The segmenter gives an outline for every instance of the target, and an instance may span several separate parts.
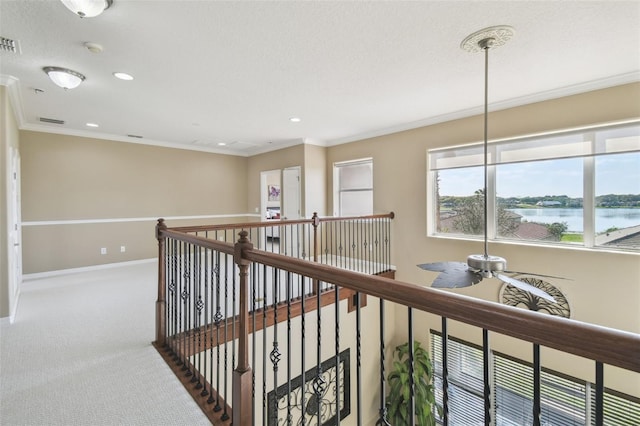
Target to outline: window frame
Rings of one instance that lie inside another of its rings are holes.
[[[373,214],[373,200],[374,188],[373,181],[374,183],[373,174],[373,157],[369,157],[365,158],[338,162],[333,163],[333,215],[337,217],[342,217],[341,193],[367,192],[371,192],[371,211],[367,214],[369,215]],[[345,167],[362,165],[365,164],[371,164],[371,186],[367,187],[348,189],[342,189],[340,179],[340,169]]]
[[[627,145],[619,144],[618,146],[608,145],[603,137],[595,137],[599,133],[611,133],[621,129],[637,127],[640,123],[640,119],[635,119],[551,132],[539,133],[510,138],[496,139],[488,141],[487,190],[487,237],[489,241],[529,245],[550,245],[569,248],[585,248],[606,251],[621,251],[638,252],[637,249],[612,246],[596,245],[595,191],[596,185],[596,158],[602,155],[640,152],[640,142],[634,141]],[[501,164],[531,162],[549,160],[558,160],[565,158],[581,158],[583,175],[583,243],[556,242],[544,240],[530,240],[497,236],[496,216],[497,212],[496,177],[496,168]],[[482,141],[475,143],[427,150],[426,197],[426,225],[428,237],[469,240],[481,240],[484,236],[438,232],[437,221],[439,205],[437,203],[437,171],[450,169],[483,166],[484,158],[480,155],[483,145]],[[559,140],[565,149],[553,147],[563,155],[512,161],[501,161],[501,149],[509,153],[515,151],[507,149],[521,143],[529,147],[539,141]],[[579,141],[581,135],[584,140]]]

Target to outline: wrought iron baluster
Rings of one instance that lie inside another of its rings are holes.
[[[168,321],[170,330],[167,334],[171,337],[167,341],[169,345],[169,348],[172,354],[175,354],[176,347],[175,346],[175,338],[177,334],[177,317],[176,313],[177,305],[177,291],[178,287],[177,278],[178,273],[177,266],[177,241],[174,239],[167,240],[169,249],[171,252],[171,270],[169,284],[169,304],[168,302],[169,310]]]
[[[385,352],[385,335],[384,331],[385,321],[384,299],[379,299],[379,336],[380,344],[379,342],[380,352],[380,396],[379,417],[376,423],[376,426],[391,426],[387,417],[388,415],[386,401],[386,391]]]
[[[257,362],[256,358],[257,354],[256,345],[257,341],[256,334],[256,322],[257,300],[258,263],[252,263],[251,283],[252,305],[251,313],[252,329],[252,367],[252,400],[255,401],[256,397],[256,377],[255,366],[257,366]],[[256,409],[255,402],[252,406],[252,420],[253,418],[255,423],[256,416]]]
[[[409,346],[408,350],[409,362],[409,385],[410,389],[409,398],[409,410],[408,417],[410,426],[415,426],[415,388],[416,390],[415,381],[415,373],[414,344],[413,321],[413,309],[409,307],[407,308],[408,322],[408,338]]]
[[[533,346],[533,415],[533,426],[540,426],[541,418],[541,370],[540,347],[539,345],[534,343]]]
[[[301,288],[300,294],[302,295],[300,303],[301,303],[301,359],[302,381],[301,403],[301,407],[306,407],[306,369],[305,365],[306,353],[305,341],[306,327],[305,321],[306,315],[305,302],[307,293],[305,287],[306,278],[300,275],[299,277],[299,281]],[[301,426],[306,426],[306,417],[303,412],[301,420]]]
[[[443,394],[442,401],[442,416],[443,426],[448,426],[449,422],[449,404],[448,381],[448,335],[447,320],[446,316],[441,318],[442,326],[442,390]]]
[[[272,364],[272,366],[274,389],[278,389],[278,376],[279,362],[281,359],[281,354],[279,350],[278,331],[278,311],[277,307],[279,300],[279,270],[273,267],[273,276],[272,274],[273,285],[272,289],[273,295],[273,302],[272,307],[274,315],[273,334],[272,350],[269,357]],[[274,424],[278,424],[278,410],[274,411],[275,418]]]
[[[317,425],[320,426],[322,423],[321,419],[322,407],[322,396],[324,393],[326,384],[322,377],[323,373],[322,369],[321,350],[322,325],[321,293],[319,290],[316,295],[317,326],[317,340],[316,363],[317,363],[316,370],[316,376],[313,381],[313,388],[316,399],[317,409],[316,407]]]
[[[345,239],[346,232],[345,231],[346,223],[338,223],[337,225],[339,236],[338,244],[340,244],[338,248],[338,256],[340,268],[345,266],[344,261],[345,255],[346,255],[344,247],[347,245]]]
[[[336,425],[340,425],[340,397],[341,393],[340,378],[340,308],[339,286],[335,283],[334,288],[335,301],[334,299],[334,312],[335,316],[334,320],[335,324],[335,372],[336,370],[335,379],[336,414]]]
[[[222,271],[221,260],[221,253],[217,250],[216,253],[215,280],[216,282],[216,313],[214,317],[216,330],[216,394],[214,410],[215,412],[219,412],[222,408],[220,405],[220,394],[221,364],[220,347],[221,349],[220,328],[223,317],[221,309],[221,298],[222,288],[221,290],[222,283],[220,277],[221,272],[227,273],[226,271]],[[208,402],[213,404],[213,390],[208,401]]]
[[[595,426],[602,426],[604,423],[604,372],[603,363],[599,361],[596,361],[596,375],[595,388],[596,392],[595,399]]]
[[[197,301],[194,303],[196,308],[194,314],[196,316],[196,320],[195,324],[197,337],[197,342],[195,347],[196,351],[194,355],[194,361],[198,360],[194,369],[194,375],[191,381],[196,384],[196,389],[202,389],[201,376],[201,371],[202,367],[201,363],[202,359],[202,316],[204,305],[202,298],[203,289],[202,288],[203,283],[202,274],[202,249],[199,245],[196,250],[197,260],[197,268],[194,270],[197,272],[196,289]]]
[[[237,296],[239,283],[238,282],[239,272],[239,268],[236,264],[232,257],[229,258],[232,259],[231,265],[232,271],[232,322],[231,320],[232,327],[231,350],[232,355],[231,360],[231,365],[230,369],[232,372],[237,364],[236,359],[237,352],[236,351],[236,332],[237,308],[238,299]]]
[[[200,395],[203,397],[210,395],[206,385],[207,383],[207,371],[208,373],[207,353],[211,350],[210,339],[210,327],[211,323],[210,312],[210,285],[211,281],[210,270],[210,249],[205,249],[204,258],[204,327],[204,345],[207,349],[203,354],[203,370],[201,375],[203,383],[203,389]],[[208,231],[204,234],[208,239]]]
[[[186,243],[181,243],[181,277],[180,300],[180,311],[179,342],[178,340],[179,348],[177,352],[178,359],[176,364],[181,365],[185,351],[185,335],[184,335],[186,327],[185,322],[185,298],[186,292],[185,288],[187,281],[187,269],[185,251],[186,253]]]
[[[225,253],[223,254],[224,260],[224,307],[224,365],[223,369],[224,381],[223,388],[224,386],[224,400],[229,402],[228,393],[228,375],[229,371],[228,354],[228,341],[229,343],[228,334],[229,304],[229,291],[228,287],[229,283],[228,281],[229,271],[229,256]],[[221,418],[224,422],[230,418],[227,408],[229,404],[225,403],[223,409],[223,414]],[[225,232],[225,242],[227,239],[226,230]]]
[[[356,229],[357,233],[357,241],[361,243],[357,245],[357,261],[359,265],[357,271],[364,272],[364,254],[363,250],[367,247],[363,237],[364,231],[363,222],[360,218],[356,221],[357,225]]]
[[[491,353],[489,343],[489,337],[488,330],[483,329],[483,375],[484,389],[483,393],[484,397],[484,422],[486,426],[490,426],[491,422],[491,395],[490,372],[490,367],[491,363],[490,361]]]
[[[291,384],[292,377],[291,364],[292,357],[291,334],[291,309],[292,287],[292,273],[287,271],[286,278],[287,321],[287,398],[287,424],[290,425],[292,421],[291,402],[291,393],[292,389]]]
[[[182,369],[185,373],[186,376],[190,376],[191,372],[189,366],[189,362],[188,355],[191,351],[191,339],[193,334],[192,327],[192,306],[191,299],[193,292],[193,282],[192,259],[192,250],[194,246],[191,244],[187,244],[187,257],[186,255],[187,264],[186,271],[187,277],[186,293],[184,294],[185,314],[185,324],[186,326],[184,342],[185,340],[185,349],[183,353],[183,364]]]
[[[361,357],[361,328],[362,324],[361,319],[361,303],[360,292],[357,292],[355,296],[356,300],[356,370],[357,380],[356,389],[357,395],[356,399],[357,411],[357,422],[358,426],[361,426],[362,422],[362,380]]]
[[[266,385],[267,379],[266,374],[267,376],[267,306],[268,302],[267,295],[267,278],[268,274],[266,265],[263,265],[263,307],[262,311],[263,315],[262,333],[263,339],[262,373],[263,375],[262,379],[263,389],[262,395],[263,403],[263,425],[267,425],[267,389]]]
[[[199,268],[197,255],[198,247],[197,245],[191,245],[191,263],[190,278],[191,276],[188,304],[190,312],[189,320],[190,324],[189,326],[190,338],[188,344],[187,361],[188,369],[186,375],[191,377],[191,382],[194,384],[196,361],[197,328],[196,322],[197,318],[197,289],[199,277]],[[192,356],[192,360],[188,359]]]

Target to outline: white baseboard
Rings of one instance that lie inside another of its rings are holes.
[[[158,258],[149,258],[151,259],[146,259],[113,263],[88,266],[86,267],[73,268],[60,270],[48,271],[37,273],[27,274],[23,274],[23,282],[28,281],[46,278],[63,275],[107,269],[140,264],[156,262]]]
[[[18,287],[18,290],[14,299],[14,303],[13,306],[10,311],[9,322],[10,324],[14,323],[19,305],[19,301],[21,293],[20,289]]]

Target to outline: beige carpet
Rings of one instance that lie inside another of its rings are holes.
[[[156,292],[156,262],[122,266],[90,272],[82,272],[24,282],[15,322],[2,321],[0,332],[0,422],[2,426],[35,425],[207,425],[208,421],[151,345],[154,335],[154,319]]]

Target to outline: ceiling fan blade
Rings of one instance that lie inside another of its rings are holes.
[[[457,288],[468,287],[481,281],[483,277],[479,274],[468,269],[466,265],[463,264],[465,269],[451,269],[441,272],[436,278],[432,284],[432,287],[437,288]]]
[[[434,263],[428,263],[416,265],[419,267],[426,270],[437,272],[445,272],[451,270],[467,270],[467,264],[462,262],[436,262]]]
[[[462,262],[437,262],[433,263],[419,264],[418,267],[429,271],[440,272],[440,273],[433,282],[431,286],[435,288],[456,288],[467,287],[478,283],[482,280],[482,276],[470,270],[469,269],[467,264]]]
[[[548,278],[564,279],[568,279],[568,278],[541,274],[525,272],[513,271],[512,271],[505,270],[501,272],[512,274],[523,275],[529,275]]]
[[[495,274],[495,277],[502,281],[514,286],[522,290],[549,301],[555,303],[555,299],[545,292],[525,282],[507,276],[502,274]]]

